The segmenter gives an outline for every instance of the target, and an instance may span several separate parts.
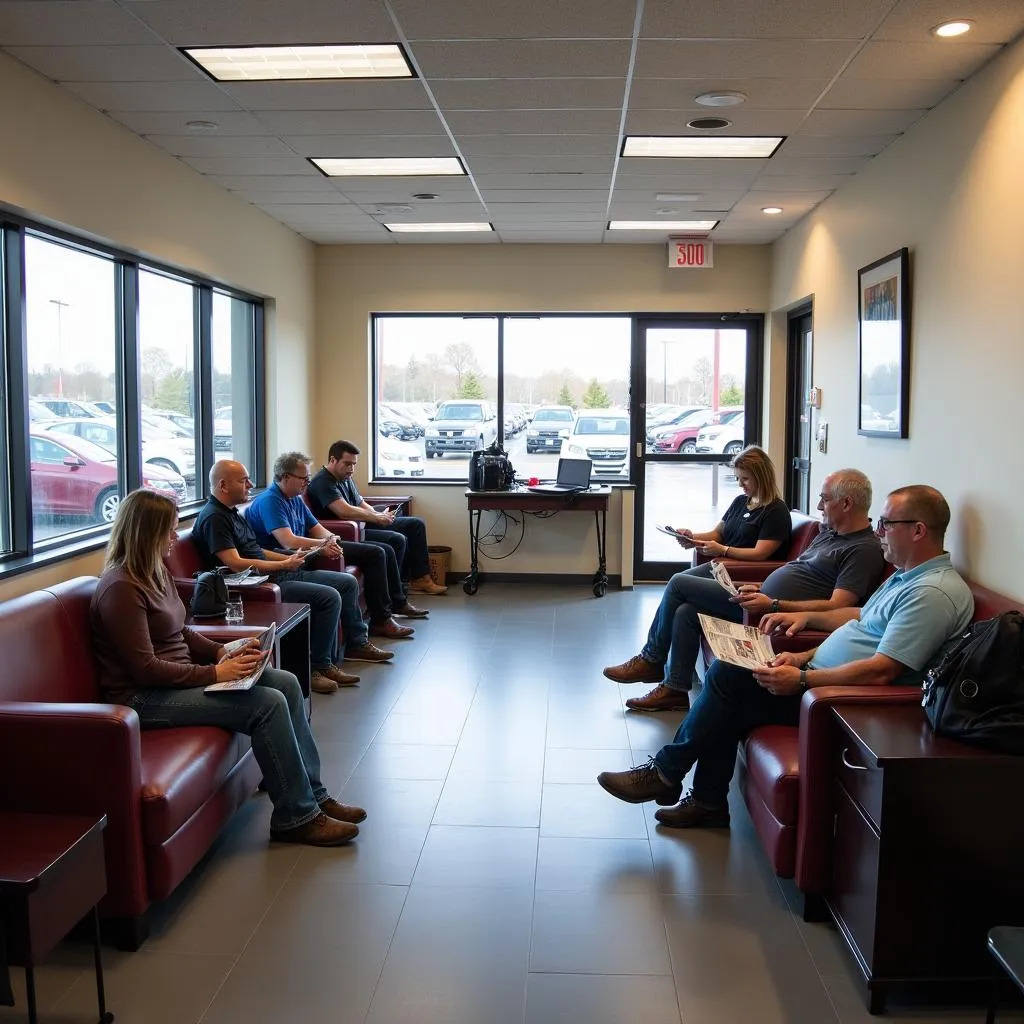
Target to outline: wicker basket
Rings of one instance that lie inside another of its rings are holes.
[[[447,576],[450,570],[452,547],[442,545],[430,545],[428,549],[430,575],[436,585],[447,586]]]

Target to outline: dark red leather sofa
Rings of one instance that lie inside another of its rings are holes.
[[[123,949],[136,949],[147,935],[146,912],[150,905],[167,897],[200,860],[229,818],[255,790],[261,776],[246,736],[211,727],[141,731],[137,714],[127,707],[102,702],[93,654],[88,608],[98,579],[83,576],[0,604],[0,645],[4,653],[4,671],[0,676],[0,807],[23,811],[107,815],[105,844],[107,893],[100,905],[106,935]]]

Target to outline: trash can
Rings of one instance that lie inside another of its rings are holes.
[[[442,545],[429,545],[428,552],[430,574],[435,584],[442,586],[447,585],[447,576],[450,569],[452,547]]]

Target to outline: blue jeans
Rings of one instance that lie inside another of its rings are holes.
[[[742,621],[742,607],[729,600],[729,593],[711,577],[711,563],[707,562],[676,574],[670,579],[649,632],[647,641],[641,653],[645,659],[659,665],[666,665],[665,685],[674,690],[690,691],[700,647],[701,634],[698,612],[737,622]]]
[[[273,805],[271,828],[281,830],[298,827],[313,819],[319,812],[319,803],[330,795],[320,780],[320,757],[306,718],[302,694],[296,677],[291,673],[268,667],[250,690],[207,694],[202,687],[178,688],[165,687],[140,690],[128,703],[138,714],[143,728],[167,728],[183,726],[216,726],[251,736],[253,753],[262,771],[267,791]]]
[[[279,585],[285,601],[309,604],[311,617],[310,658],[312,669],[322,669],[342,661],[338,638],[339,620],[344,633],[346,647],[357,647],[367,643],[368,633],[358,605],[358,583],[351,574],[329,570],[299,570],[282,572],[273,576],[271,580]]]
[[[748,670],[715,659],[705,676],[703,688],[676,732],[673,742],[662,747],[654,759],[664,775],[673,782],[681,781],[696,762],[697,767],[693,784],[693,797],[704,805],[719,806],[725,803],[735,765],[737,745],[753,729],[762,725],[798,725],[801,694],[777,697],[760,686]]]
[[[425,523],[422,518],[414,516],[398,516],[389,528],[366,528],[365,533],[365,540],[389,545],[394,550],[402,579],[417,579],[430,574],[429,557]]]

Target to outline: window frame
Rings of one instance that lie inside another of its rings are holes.
[[[195,498],[178,507],[183,519],[196,514],[207,498],[208,486],[204,468],[213,462],[212,296],[215,291],[249,304],[252,310],[252,379],[247,383],[251,403],[250,438],[254,454],[252,470],[257,487],[265,486],[266,391],[265,384],[265,311],[262,297],[67,230],[0,209],[0,357],[3,372],[0,381],[0,425],[6,444],[0,443],[0,479],[4,484],[10,550],[0,550],[0,579],[8,578],[102,548],[108,541],[110,526],[99,524],[36,542],[32,515],[25,246],[27,235],[113,261],[115,272],[115,355],[114,378],[117,407],[119,486],[123,495],[142,485],[141,360],[139,309],[139,275],[143,270],[182,281],[193,288],[193,364],[195,376],[196,475]]]

